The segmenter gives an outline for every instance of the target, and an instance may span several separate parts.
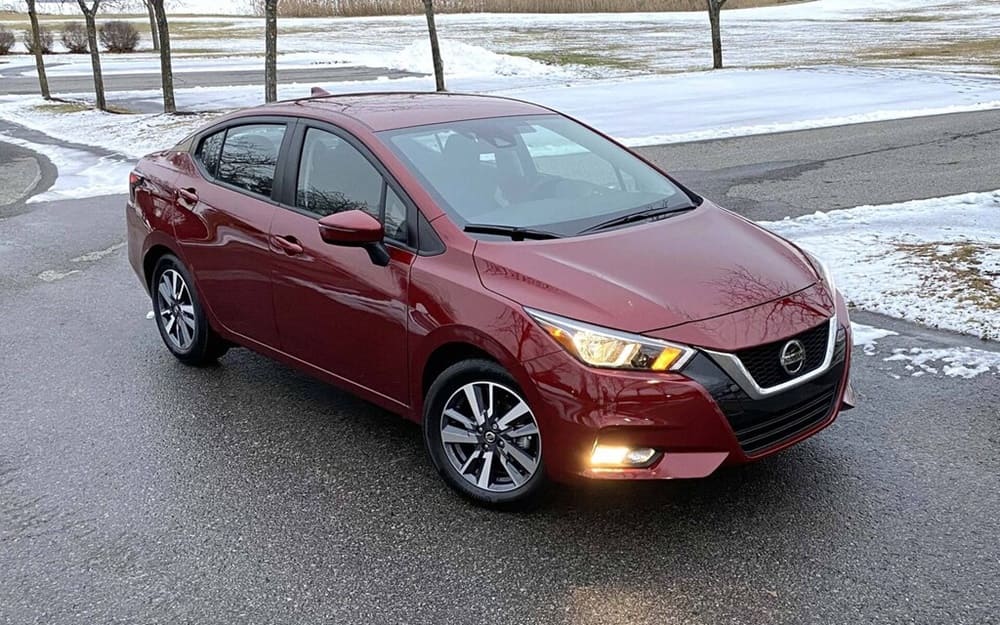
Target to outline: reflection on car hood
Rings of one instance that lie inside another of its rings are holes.
[[[523,305],[599,325],[634,332],[646,332],[719,316],[759,305],[802,290],[818,280],[813,269],[795,248],[776,236],[706,201],[699,209],[669,219],[596,234],[549,241],[500,242],[478,241],[475,251],[476,265],[485,287]]]

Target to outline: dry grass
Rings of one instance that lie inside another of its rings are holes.
[[[181,40],[186,39],[210,39],[214,40],[223,37],[230,39],[236,38],[259,39],[261,35],[252,29],[231,29],[232,21],[195,22],[180,20],[170,22],[171,43],[175,37]]]
[[[875,17],[852,20],[850,21],[870,23],[918,23],[948,21],[951,17],[940,15],[904,14],[885,17]]]
[[[61,102],[48,102],[31,107],[37,110],[48,114],[63,113],[74,113],[89,110],[93,107],[87,103],[81,102],[63,101]]]
[[[701,11],[706,7],[704,0],[436,0],[435,7],[437,13],[471,13],[484,12],[507,13],[571,13]],[[423,3],[419,0],[283,0],[278,4],[280,15],[287,17],[314,17],[396,15],[417,14],[423,12]],[[799,2],[804,0],[729,0],[725,8],[747,8]],[[262,14],[263,1],[254,3],[256,13]]]
[[[989,253],[1000,253],[1000,243],[972,242],[965,243],[929,242],[920,244],[898,243],[894,246],[899,250],[920,259],[929,265],[934,279],[927,281],[922,288],[927,291],[928,296],[944,297],[960,304],[969,304],[981,309],[1000,312],[1000,292],[994,284],[1000,275],[995,272],[984,271],[982,258]]]
[[[958,60],[966,61],[970,64],[981,64],[990,65],[1000,68],[1000,37],[968,39],[928,44],[920,44],[916,42],[912,45],[904,45],[888,48],[874,48],[860,52],[859,57],[874,60],[912,60],[930,63],[946,61],[951,62]]]
[[[559,66],[566,65],[574,65],[592,67],[609,67],[619,69],[641,69],[645,67],[644,63],[635,59],[623,58],[612,56],[608,50],[603,54],[580,50],[548,50],[544,51],[512,51],[507,54],[529,58],[546,64]]]
[[[129,14],[101,11],[98,16],[98,23],[108,20],[117,19],[142,21],[145,20],[148,25],[148,21],[143,14]],[[80,20],[82,23],[83,18],[82,14],[63,15],[55,14],[39,14],[38,18],[40,22],[55,22],[62,23],[67,21]],[[22,12],[0,11],[0,22],[6,21],[11,22],[28,22],[28,16],[26,12]]]

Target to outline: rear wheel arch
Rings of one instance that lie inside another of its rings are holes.
[[[214,331],[206,315],[189,271],[181,259],[166,248],[163,252],[157,255],[149,254],[143,259],[152,261],[150,273],[150,294],[154,317],[163,342],[172,354],[184,364],[199,366],[213,363],[229,349],[230,345]]]
[[[160,244],[155,244],[148,249],[144,255],[142,264],[143,268],[143,279],[148,291],[152,292],[152,285],[153,275],[157,264],[164,255],[171,254],[180,257],[175,251],[164,245]]]
[[[142,259],[143,274],[142,278],[151,297],[153,296],[153,286],[154,273],[157,265],[164,256],[172,255],[193,274],[193,270],[189,265],[186,259],[175,246],[173,241],[167,242],[162,239],[151,244]],[[212,306],[205,294],[193,278],[191,287],[197,292],[209,320],[209,324],[216,332],[221,327],[212,310]]]

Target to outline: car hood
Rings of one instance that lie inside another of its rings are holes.
[[[698,209],[657,221],[592,235],[552,240],[512,242],[478,241],[475,250],[475,261],[483,286],[524,306],[599,325],[634,332],[648,332],[740,311],[799,292],[818,281],[814,269],[795,247],[773,234],[728,211],[705,201]]]

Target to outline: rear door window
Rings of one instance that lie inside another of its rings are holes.
[[[278,157],[286,128],[285,124],[256,124],[230,128],[227,132],[218,167],[217,179],[262,196],[271,197]]]

